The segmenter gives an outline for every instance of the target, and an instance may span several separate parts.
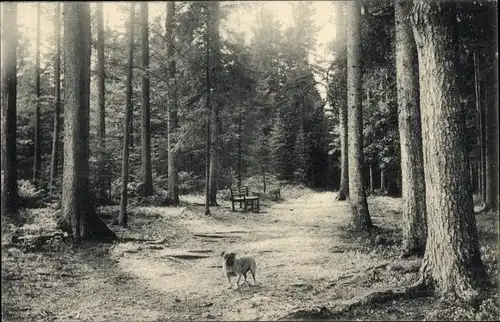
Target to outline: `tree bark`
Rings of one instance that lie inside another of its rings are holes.
[[[60,72],[61,64],[60,59],[61,55],[60,40],[61,39],[60,34],[60,3],[56,3],[56,10],[54,20],[55,39],[56,43],[55,64],[55,73],[54,77],[55,81],[54,88],[55,86],[55,101],[54,122],[53,135],[51,159],[49,188],[54,189],[55,181],[58,175],[59,155],[59,140],[61,124],[60,125],[61,99]]]
[[[340,164],[341,168],[340,183],[339,190],[336,199],[340,201],[345,200],[349,197],[349,176],[348,171],[349,167],[348,156],[348,137],[347,114],[347,106],[342,103],[339,107],[339,123],[340,141],[341,157]],[[345,37],[345,22],[344,15],[341,9],[344,6],[341,4],[335,4],[340,10],[336,11],[339,18],[339,24],[344,32]]]
[[[17,180],[16,141],[16,136],[17,126],[16,122],[17,108],[17,53],[18,41],[17,18],[17,3],[12,2],[8,3],[4,3],[2,15],[3,41],[2,45],[3,49],[1,81],[1,97],[2,101],[1,106],[1,174],[2,178],[1,193],[1,212],[2,216],[13,215],[17,213],[19,203]]]
[[[485,203],[485,163],[484,157],[485,155],[485,149],[484,126],[484,122],[483,111],[481,103],[481,91],[480,68],[479,55],[477,50],[473,51],[474,71],[475,97],[475,101],[477,113],[477,120],[478,128],[477,137],[478,147],[479,177],[479,195],[483,204]]]
[[[178,126],[177,113],[177,99],[175,78],[176,68],[176,61],[174,55],[174,45],[175,9],[175,2],[168,2],[167,5],[166,33],[167,45],[167,56],[170,61],[168,68],[169,91],[168,92],[168,121],[167,128],[168,136],[167,140],[168,158],[168,194],[169,202],[173,205],[179,205],[178,173],[178,155],[176,147],[177,140],[175,138],[175,132]]]
[[[499,202],[499,116],[498,93],[498,60],[496,56],[498,40],[498,19],[496,6],[492,6],[488,14],[492,29],[495,36],[488,49],[488,56],[493,59],[493,63],[489,72],[487,84],[492,84],[487,92],[489,93],[488,106],[486,110],[486,127],[487,143],[486,147],[487,173],[487,184],[486,203],[489,208],[498,212]]]
[[[401,155],[402,191],[404,203],[402,228],[403,232],[402,253],[403,257],[419,254],[423,254],[427,237],[426,232],[425,188],[420,117],[418,71],[418,60],[416,47],[410,22],[407,17],[412,5],[411,1],[397,0],[395,4],[396,62],[399,128]]]
[[[127,188],[129,176],[129,164],[130,132],[130,123],[132,111],[132,83],[134,36],[135,3],[131,1],[130,8],[130,14],[128,30],[129,45],[128,50],[128,65],[127,69],[126,92],[125,118],[124,123],[123,149],[122,170],[122,185],[121,190],[120,211],[118,220],[120,225],[126,227],[128,219],[127,212]]]
[[[210,78],[210,45],[211,41],[209,33],[211,26],[211,20],[209,15],[207,15],[207,31],[205,35],[206,39],[206,54],[205,52],[206,58],[206,100],[206,116],[207,120],[206,125],[206,146],[205,179],[206,179],[205,186],[205,215],[210,215],[210,174],[210,163],[211,141],[211,122],[210,95],[211,91]],[[208,6],[206,3],[206,9]]]
[[[212,55],[211,63],[212,63],[210,67],[213,72],[212,72],[210,80],[211,85],[210,90],[214,92],[212,96],[210,115],[212,125],[210,129],[211,142],[210,147],[209,198],[209,202],[211,206],[216,206],[217,202],[216,198],[217,192],[217,182],[219,161],[218,128],[218,94],[217,74],[219,71],[219,62],[221,46],[219,33],[220,13],[219,2],[215,1],[210,3],[208,12],[211,22],[209,26],[208,32],[210,40],[210,45],[209,49]]]
[[[363,126],[361,97],[362,93],[361,82],[361,20],[359,1],[351,1],[346,4],[348,23],[347,51],[348,63],[348,108],[347,122],[348,128],[348,152],[349,198],[352,214],[352,226],[356,231],[367,230],[372,227],[372,223],[369,212],[366,197],[363,175],[363,165],[364,161],[363,150],[363,135],[362,130]]]
[[[140,5],[141,25],[142,39],[142,63],[143,67],[142,88],[142,110],[141,137],[141,157],[143,180],[143,187],[142,191],[143,197],[149,196],[153,194],[152,164],[151,165],[150,123],[150,99],[149,95],[150,89],[149,74],[149,53],[148,10],[148,2],[141,2]]]
[[[456,29],[456,3],[450,2],[415,1],[410,15],[418,53],[420,94],[424,166],[425,170],[426,206],[428,222],[428,237],[421,270],[422,278],[428,286],[434,286],[438,292],[450,294],[467,301],[475,301],[478,296],[476,286],[486,275],[479,251],[478,236],[474,214],[470,180],[468,173],[468,159],[465,135],[465,112],[459,102],[457,79],[456,52],[455,48],[458,44]]]
[[[33,176],[33,183],[37,184],[40,176],[41,162],[41,148],[40,117],[40,61],[40,32],[41,10],[41,4],[37,2],[37,12],[36,47],[36,52],[35,75],[35,88],[36,98],[34,120],[34,153]]]
[[[103,12],[103,4],[99,2],[96,5],[97,31],[97,67],[98,89],[98,102],[99,114],[97,130],[98,134],[98,140],[99,150],[97,159],[98,163],[98,189],[99,199],[104,200],[108,199],[111,196],[106,196],[106,185],[107,181],[106,174],[106,141],[105,118],[105,67],[104,44],[104,35]]]
[[[77,243],[82,239],[112,240],[117,238],[115,233],[107,227],[94,210],[89,197],[89,165],[88,161],[89,155],[89,129],[90,65],[91,46],[90,25],[90,7],[88,3],[64,2],[64,9],[64,64],[65,68],[64,87],[65,116],[64,129],[64,157],[62,203],[62,214],[60,223],[60,228],[72,235]]]

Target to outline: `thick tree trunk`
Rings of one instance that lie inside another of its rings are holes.
[[[167,146],[168,152],[168,194],[169,202],[173,205],[179,205],[178,171],[177,167],[178,159],[177,149],[175,147],[176,143],[175,132],[178,126],[177,113],[176,85],[175,81],[176,65],[176,61],[174,55],[174,46],[173,42],[174,38],[175,16],[175,2],[167,2],[166,36],[167,42],[167,56],[170,61],[168,68],[169,91],[168,94],[168,130]]]
[[[111,196],[106,196],[106,185],[107,181],[106,174],[106,162],[105,157],[106,145],[105,116],[105,67],[104,44],[104,35],[103,12],[103,4],[99,2],[96,4],[97,32],[97,67],[98,89],[98,103],[99,113],[97,130],[98,134],[99,149],[97,158],[98,160],[98,191],[99,199],[104,200],[108,199]]]
[[[406,257],[415,254],[423,254],[427,235],[425,200],[425,189],[421,132],[419,99],[418,68],[418,57],[410,22],[407,18],[413,2],[404,0],[397,0],[395,4],[396,56],[396,63],[399,127],[401,154],[402,191],[404,203],[403,216],[403,232],[402,255]]]
[[[17,107],[17,53],[18,41],[17,18],[17,2],[11,2],[2,4],[3,9],[2,16],[3,39],[2,43],[3,53],[1,68],[2,68],[1,79],[1,149],[1,174],[2,178],[1,193],[1,215],[13,215],[17,213],[18,205],[17,167],[16,154],[16,131],[17,127],[16,123]]]
[[[150,126],[150,102],[149,93],[150,89],[149,76],[149,53],[148,10],[148,2],[141,2],[140,5],[141,25],[142,39],[142,63],[143,67],[142,88],[142,100],[141,147],[141,158],[143,181],[143,186],[142,193],[143,197],[149,196],[153,194],[152,164],[151,161]]]
[[[89,124],[90,70],[91,41],[90,30],[90,10],[89,3],[74,3],[66,2],[64,6],[64,26],[65,30],[64,45],[65,50],[64,59],[65,72],[64,83],[65,120],[64,125],[64,157],[63,180],[61,228],[71,234],[77,243],[82,239],[96,239],[101,240],[116,239],[115,233],[108,228],[94,210],[89,197],[89,165],[88,161],[89,153]]]
[[[209,20],[211,20],[210,27],[208,30],[210,41],[210,45],[209,49],[212,56],[211,65],[211,69],[214,71],[210,78],[212,87],[209,89],[214,91],[214,95],[212,96],[210,116],[211,120],[211,142],[210,146],[209,197],[209,201],[211,206],[217,205],[216,197],[217,193],[217,183],[219,159],[218,130],[218,93],[217,74],[219,69],[220,48],[221,48],[219,32],[220,14],[219,3],[216,1],[210,3],[209,16]]]
[[[134,36],[134,30],[135,4],[133,1],[130,5],[130,14],[128,30],[129,45],[128,50],[128,64],[127,69],[126,92],[125,118],[124,123],[123,149],[122,170],[122,185],[121,190],[120,211],[118,220],[120,225],[126,227],[128,219],[127,216],[127,188],[129,176],[129,164],[130,132],[129,134],[132,109],[132,83]]]
[[[35,78],[35,88],[36,98],[34,118],[34,153],[33,176],[33,183],[37,184],[40,177],[41,163],[41,136],[40,129],[41,131],[40,116],[40,94],[41,96],[40,89],[40,35],[41,9],[41,5],[38,1],[37,6],[36,48]]]
[[[348,21],[347,53],[348,61],[348,78],[347,82],[348,90],[348,113],[347,117],[348,131],[349,195],[349,200],[351,205],[352,217],[352,225],[355,230],[367,230],[372,227],[372,223],[369,212],[366,197],[363,175],[363,165],[364,161],[363,150],[363,134],[362,130],[363,126],[361,96],[362,95],[361,80],[361,15],[358,1],[351,1],[346,4]]]
[[[457,44],[455,2],[415,1],[411,15],[411,20],[418,52],[423,147],[426,193],[426,204],[428,223],[428,237],[421,271],[423,279],[428,286],[434,286],[438,291],[455,295],[462,299],[469,301],[477,298],[476,284],[486,276],[479,250],[478,237],[473,207],[465,135],[465,113],[459,102],[455,48]]]
[[[55,86],[55,101],[54,122],[53,135],[51,160],[49,188],[54,189],[55,181],[58,175],[59,155],[59,140],[61,124],[60,120],[61,104],[61,97],[60,74],[61,64],[60,59],[61,55],[60,40],[61,39],[60,32],[60,8],[61,4],[57,2],[54,22],[55,38],[56,43],[55,64],[55,73],[54,77],[55,81],[54,88]]]

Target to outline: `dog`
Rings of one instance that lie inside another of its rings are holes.
[[[238,289],[240,280],[242,275],[244,277],[244,281],[242,284],[246,283],[247,278],[246,274],[247,274],[249,270],[252,275],[253,279],[253,285],[256,285],[255,273],[256,269],[256,264],[255,259],[251,256],[245,256],[239,257],[236,253],[230,252],[231,253],[222,252],[221,255],[223,261],[222,266],[224,272],[228,280],[229,284],[228,288],[232,288],[231,281],[231,277],[238,276],[236,283],[236,289]]]

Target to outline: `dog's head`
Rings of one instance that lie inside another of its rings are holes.
[[[223,258],[226,264],[226,265],[230,266],[234,264],[235,260],[236,254],[232,252],[230,253],[222,252],[221,255]]]

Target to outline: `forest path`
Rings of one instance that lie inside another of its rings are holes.
[[[284,200],[279,203],[264,204],[260,213],[231,212],[227,201],[220,207],[212,207],[212,216],[205,216],[199,197],[184,196],[185,207],[130,207],[129,226],[126,230],[113,225],[122,241],[113,244],[85,243],[76,249],[65,243],[56,242],[37,250],[25,252],[9,242],[13,234],[39,234],[46,228],[50,232],[55,224],[53,208],[26,209],[35,220],[19,229],[2,230],[2,321],[130,321],[237,320],[315,319],[327,317],[310,308],[331,308],[376,289],[410,284],[418,278],[418,273],[383,269],[365,271],[369,267],[394,260],[399,252],[402,199],[378,196],[368,198],[371,217],[377,228],[372,235],[361,237],[344,229],[350,218],[348,202],[334,201],[335,193],[293,188],[282,192]],[[441,320],[454,315],[457,308],[430,297],[361,307],[334,317],[343,320]],[[230,289],[221,267],[220,253],[224,250],[253,255],[257,263],[257,286],[244,285],[238,290]],[[477,213],[482,249],[486,252],[490,274],[495,276],[496,266],[498,213]],[[108,220],[112,220],[119,210],[118,205],[102,209]],[[391,244],[374,243],[378,236],[395,242]],[[487,316],[498,316],[488,311]],[[494,305],[491,312],[498,312]]]
[[[268,207],[264,206],[261,213],[229,212],[227,203],[222,207],[212,208],[212,217],[198,215],[186,208],[177,211],[180,217],[179,226],[185,229],[180,238],[166,248],[144,252],[123,252],[127,247],[116,247],[113,252],[117,256],[120,269],[136,278],[136,283],[142,284],[163,294],[165,319],[199,319],[238,320],[277,319],[296,307],[316,303],[322,300],[333,300],[339,297],[339,293],[326,299],[330,283],[347,270],[374,264],[376,259],[364,254],[349,252],[350,246],[341,241],[339,227],[349,222],[348,202],[334,202],[334,192],[310,192],[298,198],[285,201]],[[238,290],[228,289],[228,283],[222,271],[220,253],[224,250],[253,255],[257,263],[257,286],[244,285]],[[170,257],[180,252],[207,257],[186,260]],[[171,221],[173,216],[170,208],[165,208],[167,220]]]

